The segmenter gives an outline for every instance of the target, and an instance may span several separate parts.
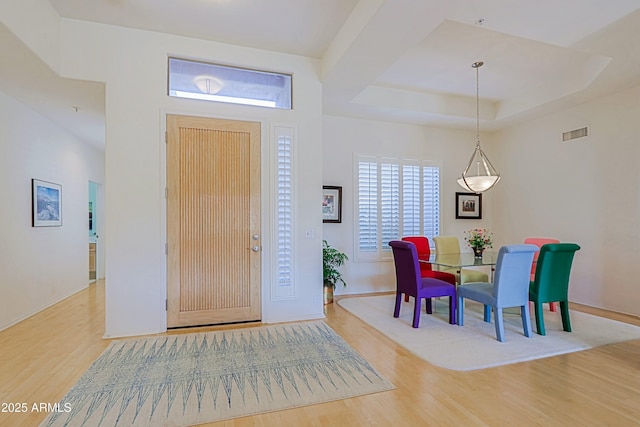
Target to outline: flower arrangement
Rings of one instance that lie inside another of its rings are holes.
[[[471,248],[478,249],[483,249],[487,247],[493,248],[492,234],[489,230],[477,228],[465,231],[465,240]]]

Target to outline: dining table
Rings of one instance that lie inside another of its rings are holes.
[[[481,258],[477,257],[472,252],[466,253],[467,252],[451,254],[431,254],[429,260],[420,260],[420,262],[429,263],[437,267],[439,266],[451,268],[455,268],[459,277],[462,268],[475,267],[490,267],[491,272],[489,281],[493,284],[495,268],[498,257],[498,252],[484,251]],[[508,309],[503,311],[508,314],[520,315],[520,310],[512,310]]]
[[[454,268],[459,276],[461,269],[471,267],[490,267],[491,271],[490,282],[493,282],[493,275],[498,256],[498,252],[484,251],[482,257],[476,257],[474,253],[470,252],[469,253],[465,252],[449,254],[442,254],[432,253],[429,258],[429,260],[421,260],[421,262],[427,262],[436,267],[440,266],[441,267]]]

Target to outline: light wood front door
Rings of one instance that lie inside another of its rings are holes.
[[[260,123],[171,115],[167,115],[167,218],[168,254],[168,327],[192,326],[261,320],[261,292],[260,267],[261,259],[260,206]]]

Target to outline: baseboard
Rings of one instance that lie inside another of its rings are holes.
[[[133,338],[137,338],[147,336],[152,336],[165,333],[168,331],[164,329],[162,330],[155,330],[145,331],[141,330],[139,331],[122,333],[122,332],[109,333],[105,332],[105,333],[102,337],[103,339],[107,339],[111,340],[112,339]]]
[[[322,314],[312,315],[305,316],[292,318],[293,317],[276,317],[267,319],[263,318],[262,321],[263,324],[275,324],[280,323],[295,322],[315,320],[322,320],[326,318],[323,312]]]
[[[569,301],[571,309],[608,318],[610,319],[640,326],[640,316],[636,314],[616,311],[614,310],[586,304],[572,301]]]
[[[89,284],[71,292],[57,299],[52,302],[48,303],[41,307],[17,319],[13,320],[6,324],[0,325],[0,331],[7,329],[31,317],[52,306],[70,297],[87,288],[88,288]]]

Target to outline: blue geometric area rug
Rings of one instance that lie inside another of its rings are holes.
[[[113,341],[59,404],[61,411],[50,415],[40,426],[186,426],[336,400],[393,389],[393,385],[383,377],[323,321],[310,322],[148,338]]]

